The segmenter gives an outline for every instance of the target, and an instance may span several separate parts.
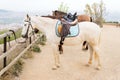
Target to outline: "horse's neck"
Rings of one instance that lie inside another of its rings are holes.
[[[52,38],[52,41],[55,35],[55,28],[57,20],[55,20],[48,18],[39,17],[35,17],[34,19],[34,23],[36,23],[38,27],[39,30],[43,32],[43,34],[45,34],[47,38],[47,40],[51,41]]]
[[[43,33],[43,34],[47,35],[45,36],[49,38],[50,36],[51,38],[54,33],[55,28],[54,30],[55,26],[55,23],[51,22],[52,23],[44,22],[43,23],[41,26],[43,27],[40,29]]]

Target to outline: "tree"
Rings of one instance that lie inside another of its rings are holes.
[[[94,3],[90,6],[89,4],[86,4],[85,9],[86,10],[84,10],[86,14],[92,17],[94,22],[95,22],[102,27],[103,25],[104,20],[105,22],[104,15],[106,11],[105,5],[102,0],[99,2],[101,3]]]
[[[68,4],[64,4],[63,1],[58,8],[58,11],[61,11],[67,13],[69,8],[67,5]]]

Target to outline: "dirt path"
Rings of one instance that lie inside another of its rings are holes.
[[[64,46],[64,54],[60,56],[61,63],[61,67],[57,70],[53,70],[51,69],[53,65],[54,62],[53,57],[52,51],[49,45],[47,45],[43,47],[41,47],[42,51],[41,53],[36,53],[34,54],[34,58],[32,59],[27,60],[24,66],[22,74],[20,76],[20,80],[120,80],[120,43],[120,28],[114,28],[110,27],[112,28],[104,28],[102,31],[101,48],[102,52],[100,55],[102,65],[102,69],[99,71],[98,72],[95,68],[95,62],[89,67],[85,66],[88,60],[89,56],[89,52],[87,51],[85,52],[81,50],[81,46]]]

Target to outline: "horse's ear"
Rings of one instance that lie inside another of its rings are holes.
[[[29,20],[30,22],[31,19],[29,15],[27,13],[26,17],[28,21]]]
[[[29,18],[29,15],[27,13],[26,17]]]

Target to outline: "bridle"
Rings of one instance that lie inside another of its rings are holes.
[[[25,22],[28,22],[28,26],[27,31],[25,35],[25,38],[28,38],[28,34],[30,26],[32,29],[32,33],[34,36],[34,29],[32,25],[30,20],[28,21],[29,20],[25,20]]]

